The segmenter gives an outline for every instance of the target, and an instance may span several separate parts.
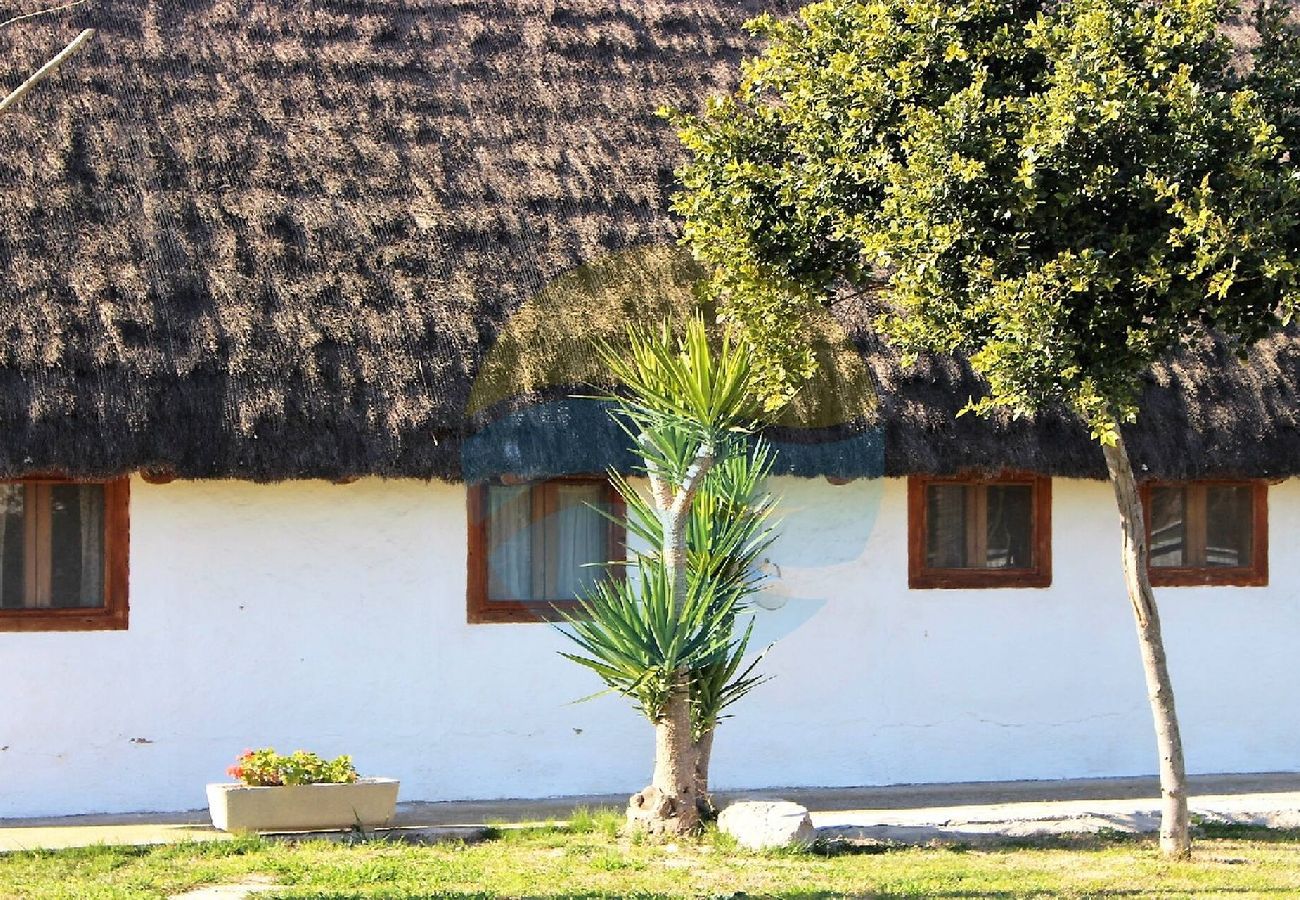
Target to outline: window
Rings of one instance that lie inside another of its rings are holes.
[[[1268,580],[1267,551],[1267,486],[1261,482],[1210,481],[1169,484],[1156,483],[1144,485],[1142,491],[1150,554],[1149,571],[1153,585],[1170,586],[1203,585],[1266,585]]]
[[[33,631],[125,629],[127,625],[128,483],[126,479],[102,483],[47,479],[35,479],[0,483],[0,631]]]
[[[608,574],[602,564],[625,556],[623,529],[600,512],[622,516],[621,500],[606,479],[564,478],[532,483],[490,483],[469,488],[468,621],[472,623],[545,621],[555,619],[554,605],[571,604],[598,579]]]
[[[1007,475],[994,478],[945,478],[913,477],[909,479],[909,588],[934,588],[1048,587],[1051,582],[1050,507],[1050,479],[1029,475]]]

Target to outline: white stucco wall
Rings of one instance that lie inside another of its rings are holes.
[[[363,772],[401,777],[404,799],[453,799],[633,791],[649,776],[651,738],[648,726],[616,697],[573,703],[599,687],[591,675],[555,655],[563,640],[546,626],[465,624],[465,509],[463,487],[368,479],[345,487],[315,482],[265,486],[229,482],[132,485],[131,626],[126,632],[0,634],[0,816],[199,808],[205,782],[218,779],[241,748],[264,745],[352,754]],[[906,484],[894,479],[833,486],[821,480],[780,479],[786,528],[771,557],[781,574],[760,618],[760,637],[780,637],[763,667],[776,678],[745,700],[719,732],[714,765],[715,786],[840,785],[1140,774],[1154,771],[1154,749],[1130,614],[1121,584],[1112,500],[1104,483],[1054,482],[1054,587],[1044,590],[910,591],[906,588]],[[1272,552],[1269,588],[1165,588],[1160,595],[1190,769],[1198,773],[1300,769],[1300,706],[1292,699],[1300,665],[1300,567],[1290,550],[1300,532],[1300,481],[1270,489]]]

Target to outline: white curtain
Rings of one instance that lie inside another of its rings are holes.
[[[604,491],[600,484],[562,483],[555,484],[556,507],[552,514],[555,520],[553,528],[548,528],[548,534],[555,534],[557,539],[553,553],[547,555],[554,560],[554,574],[555,596],[547,599],[562,600],[574,599],[586,591],[604,572],[598,564],[608,562],[607,534],[608,528],[607,520],[590,506],[601,503]]]
[[[78,485],[80,536],[80,591],[76,598],[81,606],[98,607],[104,605],[104,572],[105,564],[103,542],[104,518],[104,498],[103,485]]]
[[[529,485],[488,485],[488,599],[493,600],[533,600],[531,571],[532,545],[530,524],[532,519],[531,491]]]

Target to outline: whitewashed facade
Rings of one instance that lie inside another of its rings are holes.
[[[288,482],[271,486],[232,481],[147,483],[135,479],[131,496],[130,625],[126,631],[0,634],[0,817],[196,808],[240,749],[263,745],[352,754],[363,772],[399,777],[404,800],[433,800],[633,791],[649,776],[652,747],[649,726],[617,697],[574,703],[599,688],[594,676],[557,656],[565,641],[547,624],[466,624],[466,488],[418,481]],[[778,640],[763,666],[775,679],[756,690],[717,732],[715,787],[826,786],[1143,774],[1154,770],[1154,744],[1132,623],[1119,570],[1117,522],[1108,484],[1058,479],[1053,482],[1053,585],[1046,589],[908,590],[906,492],[903,479],[859,480],[847,485],[782,477],[784,533],[771,554],[774,581],[760,611],[758,641]],[[1300,671],[1300,567],[1291,549],[1300,530],[1300,478],[1270,487],[1270,586],[1160,588],[1169,653],[1191,772],[1251,772],[1300,769],[1300,708],[1292,696]]]

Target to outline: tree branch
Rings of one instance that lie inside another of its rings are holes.
[[[58,69],[63,62],[74,54],[95,35],[95,30],[87,28],[78,35],[62,50],[39,69],[22,84],[0,102],[0,112],[3,112],[16,103],[37,84]]]
[[[73,1],[61,5],[14,16],[0,23],[0,28],[25,20],[64,11],[88,2],[88,0],[71,0]]]
[[[660,514],[667,514],[672,505],[671,493],[658,467],[652,460],[648,452],[642,455],[647,465],[647,475],[650,483],[652,497]],[[650,444],[649,434],[643,433],[638,437],[638,443],[644,448],[648,448]]]
[[[684,475],[682,483],[672,503],[671,513],[674,517],[682,515],[690,506],[701,480],[711,467],[714,461],[715,449],[711,443],[705,443],[700,446],[693,462]]]

